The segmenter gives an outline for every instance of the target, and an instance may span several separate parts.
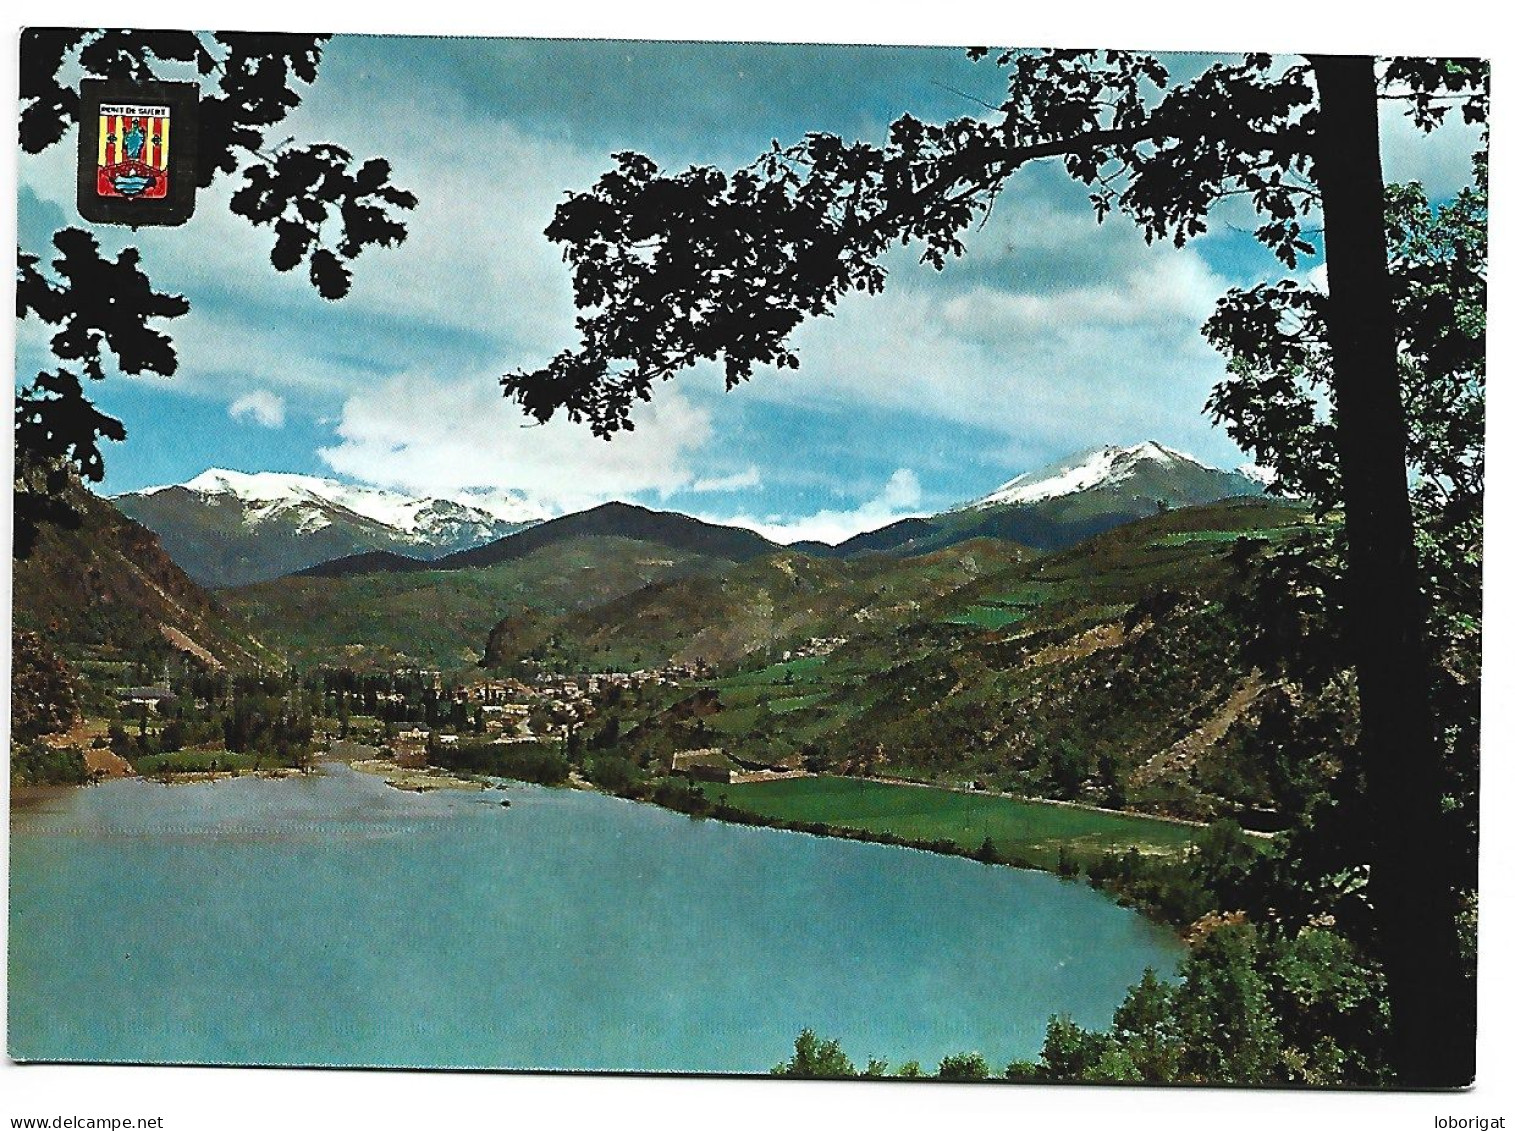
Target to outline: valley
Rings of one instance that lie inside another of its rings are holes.
[[[141,532],[132,544],[199,602],[197,618],[146,616],[127,599],[63,598],[27,580],[66,556],[106,561],[105,543],[137,527],[94,502],[92,529],[64,537],[18,575],[30,605],[17,624],[40,632],[43,649],[72,673],[75,706],[91,748],[158,779],[309,770],[337,744],[365,744],[395,767],[589,786],[697,814],[912,845],[1090,877],[1131,851],[1158,864],[1216,820],[1264,831],[1277,825],[1280,783],[1266,746],[1267,713],[1289,706],[1288,689],[1260,682],[1238,649],[1239,556],[1291,541],[1311,520],[1297,506],[1256,497],[1239,475],[1209,472],[1156,444],[1092,450],[959,509],[883,529],[836,546],[778,546],[749,531],[618,503],[543,521],[485,544],[423,560],[384,549],[339,556],[270,580],[204,593]],[[292,489],[294,502],[262,501],[274,513],[317,497],[309,483],[209,475],[200,482]],[[1134,901],[1181,926],[1188,903],[1150,894]],[[121,622],[103,631],[80,632],[109,611]],[[55,732],[36,739],[51,749],[68,743]],[[1016,528],[1027,542],[984,532]],[[915,784],[900,796],[886,782]]]
[[[179,788],[173,810],[211,817],[233,795],[276,813],[324,797],[340,825],[351,790],[436,799],[452,822],[486,808],[507,824],[554,794],[627,800],[647,816],[774,838],[827,841],[848,850],[920,853],[994,874],[1049,873],[1176,941],[1197,945],[1247,903],[1246,877],[1286,866],[1274,834],[1302,829],[1334,770],[1279,753],[1355,726],[1355,702],[1264,675],[1245,643],[1277,609],[1260,589],[1255,562],[1308,553],[1332,522],[1286,499],[1263,497],[1231,473],[1199,473],[1159,444],[1094,450],[955,510],[897,522],[834,545],[777,544],[750,530],[617,502],[538,522],[489,542],[423,558],[387,546],[342,554],[255,583],[206,589],[176,563],[164,538],[80,490],[81,527],[46,531],[35,555],[18,565],[13,798],[21,815],[72,806],[44,784],[101,784],[114,804],[158,806],[114,777]],[[1014,1049],[1036,1048],[1036,1026],[1021,1019]],[[875,862],[899,879],[915,866],[894,855]],[[746,865],[707,863],[733,883]],[[260,522],[227,544],[257,545]]]

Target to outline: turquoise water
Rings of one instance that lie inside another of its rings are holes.
[[[1049,1013],[1101,1026],[1146,965],[1170,973],[1179,954],[1173,939],[1090,889],[1041,875],[903,849],[702,821],[597,794],[512,785],[508,792],[408,794],[336,765],[310,778],[275,781],[246,778],[174,788],[130,780],[69,792],[12,815],[9,1055],[17,1059],[727,1072],[763,1072],[787,1055],[801,1027],[838,1039],[854,1058],[918,1059],[930,1068],[947,1052],[979,1050],[996,1066],[1037,1053]]]

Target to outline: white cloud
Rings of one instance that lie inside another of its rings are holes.
[[[267,428],[280,428],[285,424],[286,406],[283,398],[265,389],[258,389],[243,395],[230,404],[228,411],[233,420],[251,420]]]
[[[911,469],[901,468],[893,473],[876,501],[880,505],[890,510],[909,509],[919,506],[922,496],[921,486],[917,477]]]
[[[652,494],[660,496],[691,486],[699,478],[690,464],[712,436],[711,414],[671,387],[635,415],[635,428],[607,442],[593,436],[588,428],[560,417],[545,425],[530,424],[487,376],[477,375],[451,382],[420,374],[394,378],[347,399],[336,429],[340,442],[318,453],[333,470],[367,483],[421,493],[452,494],[462,491],[513,492],[550,511],[573,511],[615,498]]]
[[[834,318],[811,321],[795,335],[802,366],[798,374],[766,374],[752,385],[756,397],[797,405],[865,403],[997,431],[1023,450],[1051,457],[1095,442],[1126,443],[1152,438],[1197,451],[1214,462],[1236,458],[1233,447],[1209,423],[1201,409],[1210,390],[1224,375],[1224,361],[1202,338],[1201,327],[1229,285],[1193,247],[1147,246],[1131,224],[1118,217],[1097,228],[1090,216],[1070,216],[1064,201],[1032,191],[1022,202],[1025,238],[1016,223],[996,226],[969,249],[969,258],[942,274],[892,261],[890,284],[881,295],[850,295],[839,304]],[[1005,234],[1017,237],[1006,251]]]
[[[805,540],[836,544],[862,532],[874,530],[904,518],[918,515],[923,495],[918,478],[911,468],[899,468],[889,478],[877,495],[850,510],[822,510],[808,516],[788,519],[774,515],[759,518],[743,515],[709,520],[750,528],[775,542],[785,544]]]
[[[194,221],[182,228],[134,231],[94,227],[106,255],[136,244],[156,289],[186,295],[192,313],[164,326],[176,339],[186,391],[199,393],[251,375],[280,391],[305,396],[360,390],[373,377],[416,365],[449,337],[504,369],[540,364],[573,340],[574,309],[568,272],[558,249],[542,235],[567,187],[587,187],[610,163],[607,153],[525,131],[457,105],[439,104],[430,88],[407,107],[398,99],[380,116],[336,87],[320,83],[280,129],[305,141],[337,139],[359,159],[381,153],[391,162],[393,183],[416,192],[417,207],[402,215],[410,234],[400,247],[369,251],[353,264],[353,291],[335,306],[319,298],[302,268],[279,274],[268,262],[274,234],[229,213],[228,202],[241,178],[222,178],[198,196]],[[73,212],[73,132],[41,155],[22,155],[19,180],[41,199]],[[364,322],[388,329],[390,337],[367,339]]]
[[[587,187],[610,163],[606,154],[531,134],[502,122],[438,112],[376,116],[360,111],[349,118],[324,115],[321,124],[358,151],[390,154],[395,183],[415,189],[419,204],[405,218],[410,234],[398,250],[377,253],[355,263],[353,292],[344,302],[361,311],[401,318],[423,329],[442,325],[494,341],[501,369],[544,362],[572,339],[574,310],[569,277],[558,248],[542,235],[567,187]]]
[[[689,487],[690,491],[698,493],[709,493],[733,491],[761,486],[762,477],[758,468],[753,465],[741,471],[726,475],[701,478],[693,482]]]

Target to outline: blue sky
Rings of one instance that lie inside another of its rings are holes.
[[[193,311],[172,324],[181,370],[173,379],[112,377],[95,388],[101,405],[127,423],[130,440],[107,451],[109,492],[186,479],[209,466],[316,473],[419,492],[508,492],[548,515],[619,497],[758,527],[778,537],[835,537],[980,496],[1015,474],[1091,445],[1156,439],[1228,468],[1245,460],[1201,410],[1223,367],[1198,328],[1224,289],[1278,275],[1280,267],[1250,241],[1247,214],[1216,216],[1215,233],[1181,250],[1148,246],[1123,218],[1096,225],[1082,190],[1053,165],[1020,172],[963,259],[940,275],[897,253],[884,296],[856,296],[798,333],[801,371],[766,375],[728,395],[712,373],[696,371],[661,389],[632,434],[608,444],[565,422],[530,429],[497,392],[500,372],[537,365],[574,341],[568,272],[541,233],[564,190],[590,185],[618,149],[639,149],[666,167],[745,164],[769,145],[818,129],[876,141],[901,111],[933,120],[979,112],[975,99],[996,100],[1000,75],[953,50],[352,36],[330,42],[318,81],[278,136],[337,141],[361,156],[383,153],[420,200],[406,245],[362,257],[351,297],[325,304],[299,274],[279,276],[266,264],[270,237],[227,213],[228,183],[201,194],[194,220],[183,229],[100,232],[108,250],[136,241],[156,284],[188,295]],[[73,140],[20,163],[19,242],[36,251],[73,215]],[[1454,127],[1426,139],[1398,120],[1384,124],[1386,172],[1448,194],[1465,178],[1471,136]],[[18,329],[19,377],[45,364],[41,327]],[[1192,74],[1205,60],[1180,55],[1172,69]]]

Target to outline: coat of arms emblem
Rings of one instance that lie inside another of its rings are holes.
[[[102,196],[149,200],[167,198],[170,178],[169,160],[171,129],[171,107],[140,104],[102,104],[100,108],[98,139],[97,192]]]
[[[90,222],[123,224],[131,226],[183,224],[193,212],[196,183],[198,85],[189,82],[131,82],[84,79],[80,86],[77,206],[82,217]]]

